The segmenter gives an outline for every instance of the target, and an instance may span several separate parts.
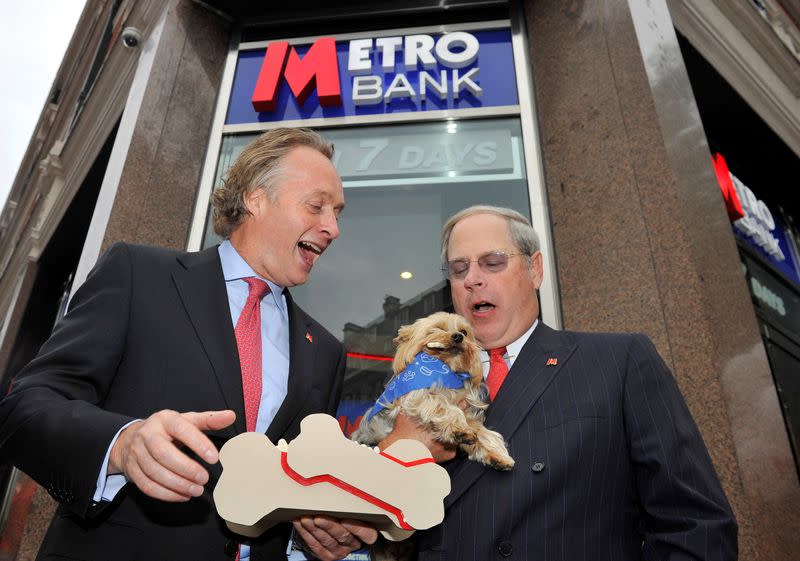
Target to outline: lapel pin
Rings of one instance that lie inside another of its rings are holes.
[[[557,364],[557,358],[548,358],[546,365],[549,366],[556,366]]]
[[[313,338],[312,336],[308,331],[305,335],[305,337],[309,343],[313,343]]]

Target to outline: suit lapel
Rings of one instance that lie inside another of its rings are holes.
[[[178,257],[181,267],[176,268],[173,277],[179,295],[211,364],[227,407],[236,413],[236,420],[232,427],[221,432],[230,432],[230,436],[245,431],[245,420],[240,367],[236,341],[231,319],[226,288],[217,246],[198,253],[187,253]]]
[[[486,426],[501,433],[506,441],[510,441],[514,434],[543,393],[559,373],[563,365],[570,357],[575,349],[575,344],[567,339],[561,334],[540,322],[517,358],[495,399],[487,410]],[[490,469],[472,461],[464,460],[453,470],[452,477],[453,484],[451,493],[445,498],[445,509],[451,505],[482,475]],[[514,469],[523,469],[519,462]]]
[[[277,442],[284,434],[292,422],[302,409],[313,382],[313,376],[316,354],[316,347],[319,343],[319,336],[315,344],[313,323],[294,303],[288,290],[284,292],[287,302],[289,321],[290,356],[287,394],[276,415],[266,433],[272,442]],[[307,335],[311,335],[311,340],[307,339]]]

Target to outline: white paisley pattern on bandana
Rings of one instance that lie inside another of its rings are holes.
[[[416,356],[414,361],[392,379],[374,405],[367,419],[368,422],[378,413],[389,406],[395,400],[415,390],[429,388],[435,386],[448,389],[462,389],[471,376],[468,372],[453,372],[442,360],[420,351]]]

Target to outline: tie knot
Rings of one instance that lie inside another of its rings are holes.
[[[243,279],[249,286],[249,291],[248,298],[254,298],[261,300],[270,290],[269,285],[264,281],[256,277],[244,277]]]
[[[501,347],[499,348],[491,349],[488,351],[490,358],[494,359],[503,358],[507,351],[506,347]]]

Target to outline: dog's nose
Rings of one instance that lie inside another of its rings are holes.
[[[452,340],[457,344],[461,343],[462,342],[464,338],[463,334],[459,333],[453,333],[451,336]]]

